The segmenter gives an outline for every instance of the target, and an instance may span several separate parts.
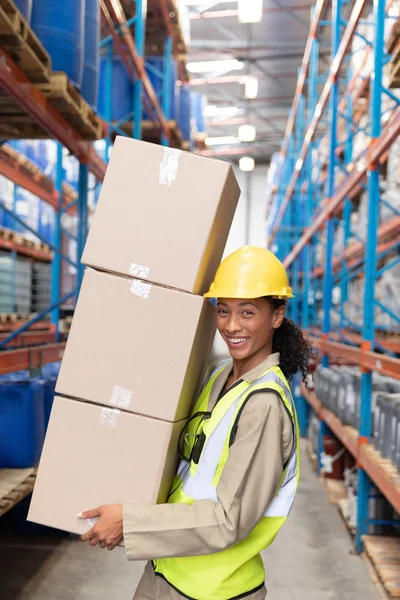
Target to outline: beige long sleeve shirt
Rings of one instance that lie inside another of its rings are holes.
[[[284,465],[290,457],[294,441],[292,420],[282,402],[274,393],[260,392],[251,397],[245,406],[239,421],[236,438],[229,451],[229,455],[216,490],[218,503],[208,500],[197,500],[192,505],[180,504],[168,504],[139,506],[131,505],[124,506],[124,536],[127,559],[137,560],[210,554],[224,549],[237,543],[249,535],[261,518],[276,493],[283,471]],[[250,383],[255,382],[268,368],[279,365],[279,354],[275,353],[241,378]],[[210,394],[208,410],[212,411],[229,377],[229,369],[225,369],[217,378]]]

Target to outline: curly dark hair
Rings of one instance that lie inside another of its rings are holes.
[[[314,353],[311,342],[307,339],[293,321],[285,317],[280,327],[275,330],[273,340],[273,352],[280,352],[280,367],[286,378],[290,381],[297,372],[301,371],[303,377],[303,381],[306,382],[306,378],[309,372],[309,361]],[[267,297],[266,298],[275,311],[286,304],[286,300]]]

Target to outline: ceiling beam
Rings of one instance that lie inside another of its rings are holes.
[[[190,13],[190,20],[216,19],[217,18],[238,18],[238,9],[227,9],[225,10],[221,10],[207,11],[202,13],[194,12]],[[263,10],[263,14],[280,14],[288,12],[293,12],[310,11],[313,5],[314,4],[304,4],[306,5],[291,6],[279,8],[275,7],[268,7]]]
[[[189,83],[192,86],[198,86],[212,84],[220,84],[239,83],[242,79],[244,75],[226,75],[228,76],[212,77],[206,77],[192,78]],[[279,76],[280,79],[297,79],[297,72],[287,73],[281,73]],[[260,80],[264,80],[270,78],[266,76],[262,76],[257,78]]]

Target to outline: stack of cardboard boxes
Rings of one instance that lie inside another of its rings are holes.
[[[177,150],[117,137],[104,182],[101,195],[82,260],[90,269],[86,270],[59,376],[54,404],[30,510],[29,520],[80,534],[90,525],[78,519],[77,514],[90,508],[109,503],[152,503],[165,501],[176,469],[178,439],[202,382],[215,332],[215,308],[201,296],[209,287],[221,258],[240,193],[234,174],[228,163],[207,159]]]

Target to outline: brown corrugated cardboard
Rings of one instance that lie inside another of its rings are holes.
[[[136,413],[172,422],[187,417],[206,370],[215,331],[215,308],[201,297],[130,279],[88,269],[85,273],[56,388],[57,393],[109,406],[114,406]]]
[[[122,137],[117,137],[102,188],[99,201],[82,260],[84,264],[111,272],[136,276],[153,282],[202,295],[208,289],[221,259],[240,193],[239,187],[232,169],[227,162],[207,158],[181,151]]]
[[[28,517],[30,521],[79,534],[84,533],[91,525],[76,516],[81,512],[106,504],[146,504],[166,501],[177,466],[177,445],[180,432],[185,422],[173,424],[66,398],[56,397],[54,403]]]

